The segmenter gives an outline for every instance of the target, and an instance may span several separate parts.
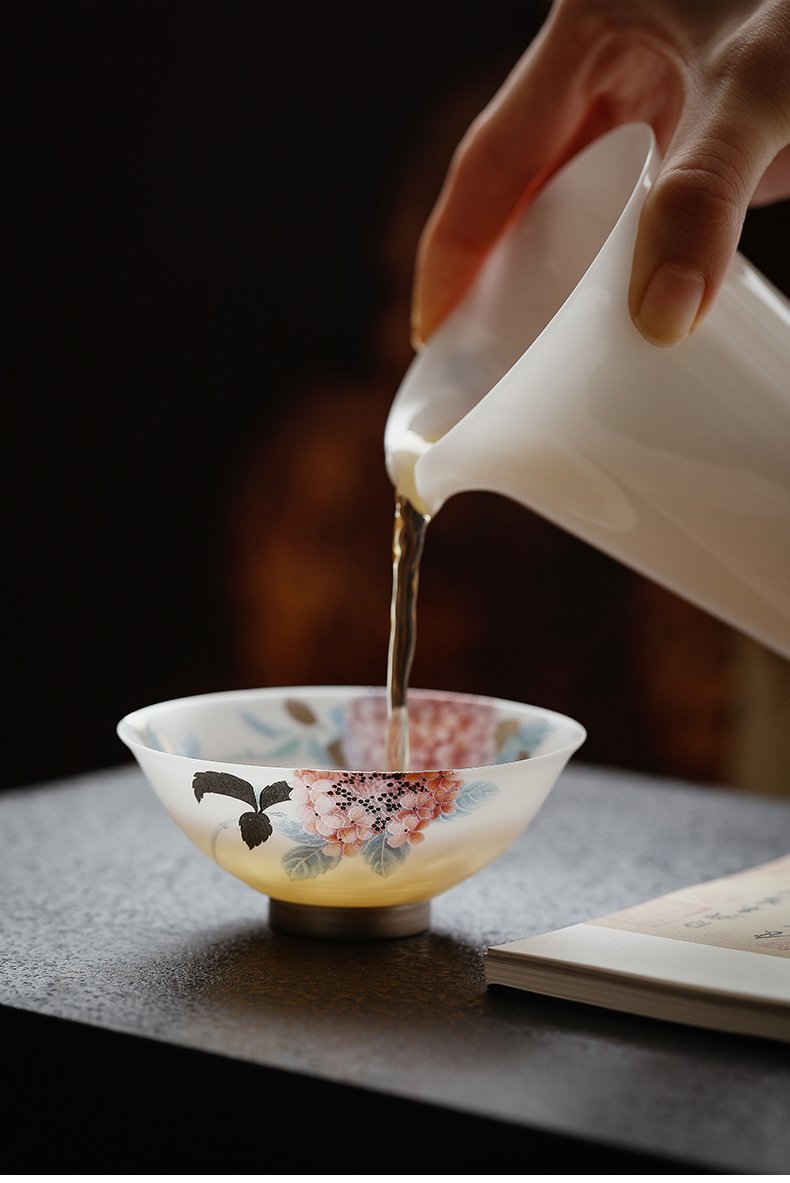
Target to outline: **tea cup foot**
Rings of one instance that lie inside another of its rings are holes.
[[[328,940],[373,940],[399,938],[415,935],[426,930],[430,922],[430,901],[423,901],[402,905],[371,907],[338,907],[298,904],[270,898],[269,905],[269,922],[272,929],[289,934]]]

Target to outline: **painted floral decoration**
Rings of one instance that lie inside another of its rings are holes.
[[[412,848],[425,840],[430,825],[470,813],[499,790],[492,782],[470,779],[451,769],[414,772],[337,771],[319,767],[296,769],[286,778],[257,789],[248,781],[229,773],[205,771],[194,774],[192,785],[198,803],[209,792],[237,799],[248,807],[238,818],[240,836],[250,851],[268,841],[275,829],[293,842],[281,859],[286,873],[293,879],[313,878],[335,868],[344,858],[359,857],[378,875],[388,876],[401,865]],[[519,759],[529,756],[527,746],[543,736],[518,734],[506,723],[496,723],[494,711],[476,712],[463,702],[440,720],[434,702],[417,700],[410,718],[412,749],[426,765],[436,754],[474,757],[478,767],[502,758]],[[288,713],[299,727],[310,730],[306,749],[330,762],[345,763],[342,737],[355,749],[354,756],[378,757],[386,708],[382,700],[371,697],[351,703],[347,717],[332,720],[329,730],[305,702],[289,702]],[[293,744],[292,725],[282,743],[270,726],[248,718],[249,725],[275,742],[268,758]],[[287,803],[292,807],[288,812],[273,808]]]

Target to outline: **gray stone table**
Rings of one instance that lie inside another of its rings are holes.
[[[594,917],[692,883],[745,868],[790,851],[790,801],[571,763],[531,827],[496,862],[433,902],[431,929],[407,940],[329,943],[270,931],[265,898],[207,861],[166,816],[135,765],[0,793],[0,1039],[3,1050],[5,1167],[31,1173],[239,1173],[319,1171],[326,1173],[782,1173],[790,1170],[790,1050],[786,1045],[682,1027],[484,987],[481,954],[488,945]]]

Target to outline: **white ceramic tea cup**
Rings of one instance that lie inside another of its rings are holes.
[[[413,361],[394,400],[385,429],[385,461],[394,486],[423,511],[433,516],[452,494],[482,489],[507,496],[733,625],[784,656],[790,656],[790,303],[738,252],[710,314],[689,339],[667,350],[647,344],[629,318],[627,294],[639,216],[661,161],[651,128],[631,123],[605,135],[576,156],[545,187],[497,244],[469,292]]]
[[[446,691],[410,690],[408,706],[412,757],[411,771],[386,770],[387,695],[384,688],[354,686],[261,688],[198,695],[140,707],[118,722],[118,736],[131,751],[167,814],[205,855],[231,875],[269,897],[269,924],[285,931],[322,937],[371,938],[412,935],[428,927],[431,900],[469,877],[503,853],[534,819],[568,762],[587,737],[582,724],[546,708],[495,698]]]

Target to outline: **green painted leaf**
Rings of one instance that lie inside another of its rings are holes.
[[[274,727],[271,725],[247,712],[242,712],[241,717],[246,725],[260,733],[269,737],[276,737],[282,734],[282,728]]]
[[[299,823],[277,810],[271,811],[271,817],[275,818],[277,830],[295,842],[306,845],[324,846],[323,840],[316,835],[309,834]]]
[[[329,758],[325,745],[315,738],[311,738],[309,743],[304,744],[304,764],[308,767],[317,770],[325,769],[329,767]]]
[[[314,878],[334,868],[340,860],[341,855],[329,856],[325,854],[323,848],[312,844],[304,844],[293,848],[284,855],[282,861],[283,866],[290,879],[303,879]]]
[[[388,845],[386,839],[386,834],[382,833],[367,840],[361,847],[361,852],[364,859],[374,872],[383,877],[387,877],[400,867],[408,855],[408,848],[406,844],[395,848]]]
[[[268,762],[272,763],[289,760],[296,756],[301,751],[302,741],[299,735],[292,735],[266,752],[261,762]]]
[[[455,816],[473,811],[483,804],[500,790],[494,782],[476,781],[464,785],[455,802],[456,808],[454,813],[447,815],[440,815],[450,821]]]

